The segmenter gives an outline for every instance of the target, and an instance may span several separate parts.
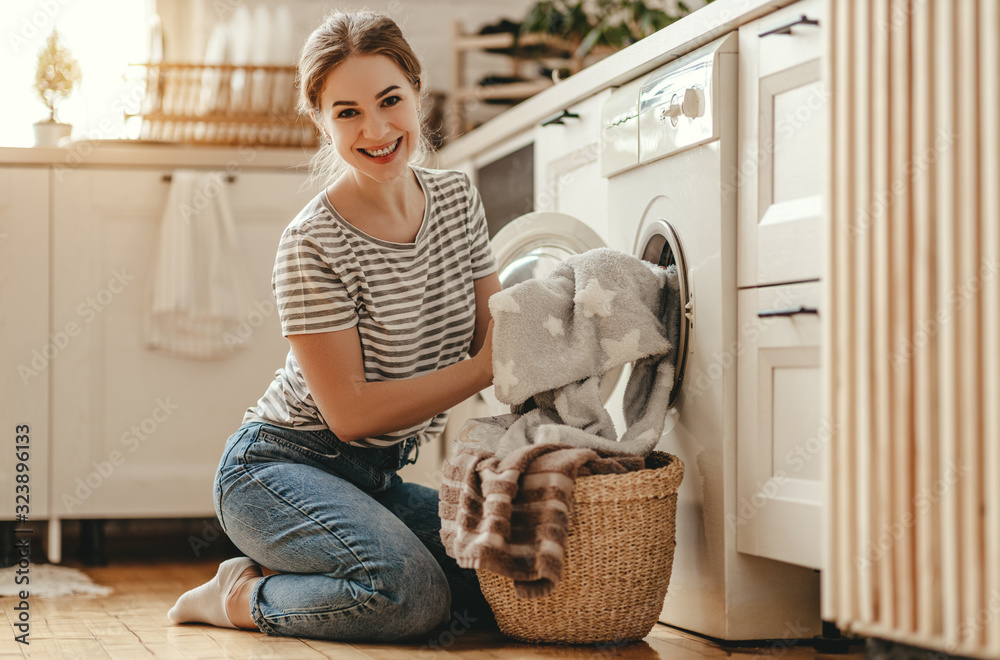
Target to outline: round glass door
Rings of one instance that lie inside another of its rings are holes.
[[[691,314],[693,310],[687,269],[679,236],[671,224],[664,219],[660,218],[648,224],[637,238],[634,254],[643,260],[664,268],[675,267],[678,281],[677,309],[662,310],[662,317],[665,323],[674,325],[678,339],[676,348],[674,382],[668,403],[672,406],[679,393],[684,373],[691,320]]]

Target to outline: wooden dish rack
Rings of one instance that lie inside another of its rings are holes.
[[[310,121],[296,112],[295,66],[259,65],[156,63],[129,65],[144,68],[145,95],[140,112],[125,117],[141,117],[139,140],[210,145],[239,145],[293,147],[315,147],[318,142],[316,129]]]

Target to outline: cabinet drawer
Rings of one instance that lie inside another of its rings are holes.
[[[823,221],[827,162],[829,87],[822,78],[823,32],[825,28],[826,0],[804,0],[740,28],[740,170],[738,178],[739,231],[738,280],[739,287],[770,285],[819,279],[823,271]],[[804,16],[820,25],[797,24],[788,29],[788,34],[772,31],[795,22]]]
[[[562,123],[550,123],[546,125],[539,124],[536,145],[536,153],[541,154],[549,160],[575,151],[587,145],[596,152],[600,141],[601,131],[601,114],[604,101],[612,93],[610,89],[596,94],[572,106],[568,106],[565,111],[577,117],[568,116],[557,121]],[[541,123],[557,118],[560,113],[556,113]]]
[[[564,213],[573,216],[595,230],[604,241],[608,241],[607,196],[607,179],[601,176],[600,152],[601,140],[601,108],[612,90],[605,90],[567,109],[580,117],[563,119],[564,123],[537,127],[534,156],[535,172],[535,184],[534,197],[536,210]]]
[[[770,14],[756,22],[756,30],[759,41],[759,73],[761,77],[819,58],[822,51],[822,32],[826,27],[826,3],[822,0],[800,0],[800,1]],[[819,25],[810,24],[802,20],[803,15],[807,21],[818,21]]]
[[[751,289],[739,291],[739,313],[743,344],[738,360],[738,468],[737,547],[741,552],[813,568],[821,568],[821,533],[823,454],[831,429],[821,418],[820,323],[818,315],[821,292],[820,282]]]
[[[820,343],[821,282],[769,287],[762,287],[745,292],[747,308],[740,310],[741,322],[756,322],[761,330],[758,343],[760,348],[783,347],[818,347]]]

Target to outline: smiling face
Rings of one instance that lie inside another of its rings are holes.
[[[319,119],[323,128],[331,138],[338,153],[350,167],[377,181],[388,181],[406,172],[409,159],[418,145],[420,135],[418,95],[395,62],[383,55],[362,55],[348,58],[329,73],[320,96],[321,112]]]

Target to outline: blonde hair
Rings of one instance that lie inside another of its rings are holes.
[[[351,57],[359,55],[383,55],[394,61],[407,78],[418,98],[425,95],[421,79],[422,67],[418,58],[405,39],[399,26],[388,16],[366,11],[354,13],[335,12],[326,16],[322,24],[314,30],[303,47],[297,70],[298,101],[297,108],[300,113],[311,117],[322,135],[320,98],[327,77],[332,70]],[[326,186],[348,169],[332,144],[321,140],[320,147],[310,161],[311,173],[308,184],[321,183]],[[429,157],[430,145],[422,130],[420,137],[409,162],[416,164],[423,163]]]

